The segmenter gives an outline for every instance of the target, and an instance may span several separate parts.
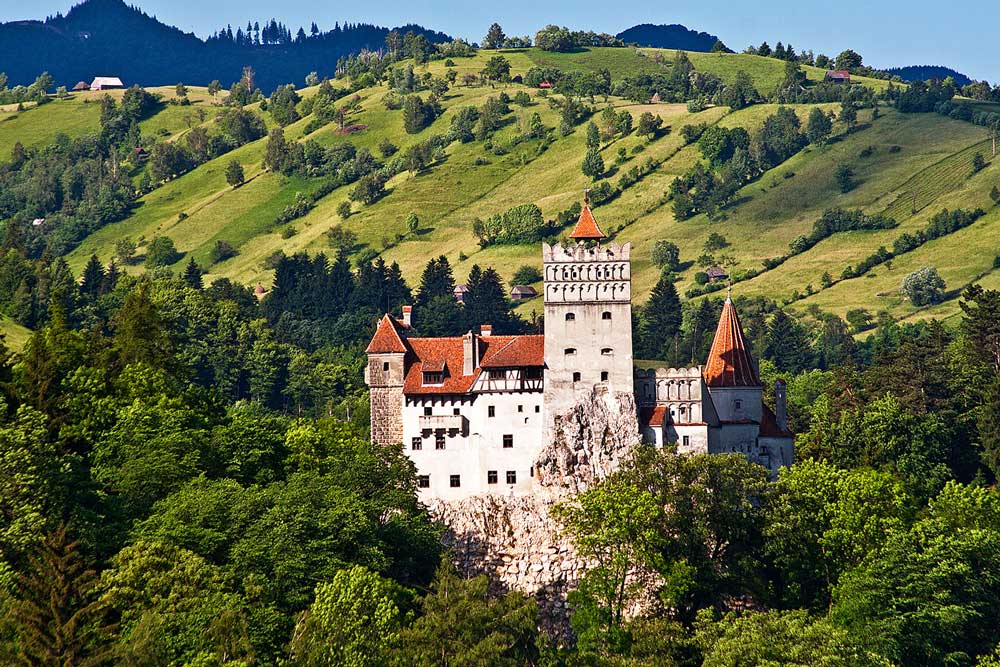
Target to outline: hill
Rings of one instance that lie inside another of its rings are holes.
[[[58,85],[72,86],[79,80],[90,82],[96,75],[117,75],[128,85],[136,83],[146,86],[171,85],[178,81],[205,86],[217,79],[227,85],[238,78],[244,65],[255,68],[258,85],[268,92],[281,83],[301,82],[310,71],[333,73],[339,58],[362,50],[383,48],[390,29],[366,24],[350,25],[289,41],[282,37],[273,43],[255,44],[237,43],[228,39],[204,40],[163,23],[120,0],[86,0],[66,13],[43,21],[24,21],[0,24],[0,52],[5,54],[0,70],[7,74],[12,84],[29,85],[42,70],[50,72]],[[448,41],[447,35],[417,26],[403,26],[397,30],[425,35],[431,43]]]
[[[899,77],[906,82],[924,81],[936,79],[941,80],[951,77],[958,86],[964,86],[972,83],[972,79],[966,75],[951,68],[943,66],[927,65],[920,65],[918,66],[910,66],[890,68],[886,70],[888,74]]]
[[[638,24],[615,35],[629,44],[635,44],[639,46],[683,50],[701,52],[710,52],[719,40],[717,36],[704,32],[695,31],[679,24],[657,24]]]
[[[670,240],[680,248],[679,292],[698,291],[699,260],[710,233],[722,235],[729,246],[713,255],[738,277],[735,293],[773,299],[804,315],[819,309],[842,316],[858,308],[904,320],[956,314],[959,289],[970,281],[1000,282],[993,260],[1000,252],[1000,217],[988,194],[1000,180],[996,160],[973,175],[970,165],[975,152],[990,157],[981,127],[937,114],[903,114],[883,105],[878,116],[862,108],[855,128],[836,121],[830,142],[806,147],[743,186],[717,215],[678,219],[666,195],[672,182],[702,159],[698,146],[688,143],[680,129],[688,125],[744,127],[753,135],[779,107],[761,103],[739,110],[710,105],[702,109],[675,103],[652,104],[613,95],[594,98],[592,119],[600,124],[605,105],[637,122],[646,111],[662,117],[665,129],[651,139],[631,133],[604,138],[599,149],[609,173],[606,181],[621,193],[595,206],[596,219],[620,242],[633,242],[633,281],[637,302],[644,300],[660,275],[650,256],[656,240]],[[223,277],[245,284],[271,284],[274,252],[332,253],[330,231],[351,233],[354,259],[375,254],[399,263],[409,284],[416,285],[429,256],[446,255],[461,282],[474,264],[495,266],[507,281],[521,265],[540,265],[538,244],[480,246],[472,224],[522,203],[535,203],[549,221],[579,202],[584,189],[594,185],[579,169],[586,150],[586,121],[565,136],[559,131],[561,110],[547,91],[519,84],[462,84],[467,75],[477,75],[496,52],[481,51],[474,56],[419,65],[414,74],[442,77],[453,69],[457,81],[440,98],[441,114],[427,127],[413,134],[404,131],[403,112],[386,106],[393,93],[386,84],[357,89],[358,105],[347,121],[353,129],[343,132],[337,123],[316,124],[311,114],[284,127],[285,138],[330,150],[350,144],[389,165],[383,146],[390,143],[402,155],[448,132],[456,115],[501,94],[529,96],[510,110],[488,140],[454,141],[436,150],[424,168],[394,170],[383,194],[366,205],[350,199],[355,183],[326,187],[322,178],[262,169],[268,139],[256,139],[144,194],[129,217],[90,233],[67,258],[78,275],[92,253],[109,262],[120,239],[133,239],[141,254],[154,236],[169,236],[183,256],[170,268],[180,272],[190,257],[208,270],[207,281]],[[606,70],[616,83],[631,75],[669,72],[676,51],[595,47],[563,54],[524,48],[502,52],[516,76],[538,67],[595,73]],[[902,234],[921,230],[944,207],[987,210],[972,226],[930,241],[853,278],[844,273]],[[29,109],[0,124],[0,147],[30,126],[43,143],[48,118],[82,133],[93,126],[96,105],[85,103],[87,94]],[[889,211],[899,225],[893,229],[834,233],[767,271],[762,263],[785,253],[798,236],[807,235],[825,210],[837,207],[873,214]],[[774,90],[784,77],[785,62],[746,54],[689,53],[696,71],[732,84],[741,70],[748,73],[759,90]],[[948,284],[947,301],[931,307],[914,308],[898,292],[905,273],[925,265],[936,266]],[[167,104],[142,123],[168,141],[185,141],[184,108]],[[205,128],[220,109],[203,88],[189,93],[206,112]],[[243,166],[247,183],[235,189],[226,184],[226,167],[234,159]],[[837,103],[790,104],[803,123],[814,108],[837,114]],[[835,173],[843,164],[853,172],[854,187],[842,193]],[[532,115],[537,113],[547,138],[526,136]],[[824,71],[804,66],[808,89],[818,86]],[[855,85],[883,91],[888,82],[855,77]],[[212,254],[221,240],[235,253],[220,259]],[[285,223],[279,223],[300,200],[310,202]],[[536,299],[519,307],[526,316],[542,307]],[[639,178],[620,187],[622,175],[636,167]],[[300,90],[306,106],[318,88]],[[411,214],[419,219],[415,230],[408,225]],[[352,207],[345,221],[340,209]]]

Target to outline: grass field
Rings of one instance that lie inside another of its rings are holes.
[[[263,263],[273,252],[330,252],[326,233],[337,225],[353,231],[363,246],[399,263],[412,285],[430,256],[447,255],[460,282],[474,263],[494,266],[508,279],[521,264],[540,265],[540,251],[535,245],[480,248],[472,232],[472,222],[528,201],[538,204],[549,219],[579,200],[590,181],[579,170],[585,147],[584,126],[541,151],[537,139],[510,145],[531,114],[538,111],[546,127],[557,128],[560,114],[540,92],[512,84],[497,87],[453,86],[443,98],[444,114],[415,136],[404,133],[401,113],[384,108],[385,85],[359,91],[363,107],[355,119],[368,128],[346,138],[331,124],[308,136],[325,146],[347,141],[376,153],[379,142],[386,138],[404,151],[414,143],[446,131],[459,107],[481,105],[490,95],[527,89],[533,100],[528,108],[516,107],[492,143],[511,147],[505,155],[494,154],[478,142],[449,145],[445,159],[421,174],[400,173],[389,182],[386,195],[370,206],[355,205],[346,222],[335,213],[352,186],[334,189],[304,217],[289,223],[295,234],[284,239],[272,222],[298,192],[309,194],[318,182],[263,172],[261,166],[266,140],[254,142],[166,184],[144,197],[130,218],[91,234],[68,259],[77,272],[92,253],[107,262],[118,239],[128,237],[143,243],[160,234],[169,235],[185,255],[175,269],[192,257],[209,270],[208,280],[221,275],[245,284],[270,283],[271,273]],[[895,230],[835,235],[779,267],[733,288],[738,293],[783,299],[811,284],[818,290],[823,272],[836,276],[903,232],[921,229],[941,207],[990,207],[989,189],[1000,180],[1000,167],[993,165],[971,177],[971,156],[985,147],[982,128],[933,114],[902,115],[886,108],[877,120],[864,110],[853,133],[835,123],[835,140],[824,146],[809,147],[741,191],[736,201],[714,222],[701,215],[680,223],[663,197],[672,180],[701,158],[696,146],[685,146],[679,131],[685,124],[702,122],[755,130],[777,107],[763,104],[736,112],[714,107],[693,115],[679,104],[642,105],[611,97],[608,103],[637,117],[646,110],[661,116],[669,129],[650,142],[630,134],[601,147],[612,183],[621,171],[651,159],[658,168],[614,200],[595,209],[596,218],[606,229],[626,224],[615,240],[633,243],[633,291],[641,302],[659,277],[649,255],[657,238],[677,242],[684,264],[678,287],[683,294],[700,268],[694,264],[709,233],[720,232],[731,244],[723,252],[735,259],[737,269],[759,267],[762,260],[786,253],[789,242],[808,231],[825,209],[836,206],[891,213],[901,225]],[[993,210],[973,227],[929,244],[864,277],[843,281],[794,303],[794,310],[814,305],[840,314],[857,307],[888,311],[898,318],[954,315],[956,300],[920,312],[904,303],[897,293],[904,272],[925,265],[937,265],[952,290],[980,276],[984,283],[1000,280],[991,269],[1000,218]],[[536,65],[588,70],[609,69],[613,77],[660,68],[651,49],[591,49],[563,55],[531,49],[504,51],[516,75]],[[785,75],[782,62],[757,56],[690,53],[696,68],[731,80],[740,69],[750,72],[760,90],[772,88]],[[144,124],[143,131],[173,138],[183,137],[200,106],[210,124],[216,108],[204,89],[190,89],[193,106],[166,105]],[[21,114],[22,120],[64,106],[85,115],[96,106],[80,97]],[[224,168],[232,158],[242,163],[249,182],[235,190],[225,184]],[[209,251],[218,239],[237,247],[238,256],[208,267]],[[849,164],[859,185],[846,194],[839,191],[834,174],[839,164]],[[458,73],[478,72],[494,52],[480,52],[475,57],[454,59]],[[302,138],[307,118],[284,129],[288,138]],[[414,212],[421,222],[417,234],[409,233],[403,221]],[[445,73],[443,60],[418,67],[417,72]],[[794,110],[804,122],[813,106],[797,105]],[[624,146],[629,160],[615,167],[615,156]],[[821,80],[823,71],[804,67],[810,80]],[[520,306],[523,313],[542,308],[537,300]],[[172,87],[157,91],[169,101]],[[0,128],[0,146],[10,137]],[[875,88],[886,82],[867,80]],[[39,141],[46,140],[39,122]],[[668,62],[675,53],[662,52]]]

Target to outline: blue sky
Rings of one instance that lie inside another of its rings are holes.
[[[259,20],[274,17],[294,29],[315,20],[323,30],[337,21],[363,21],[386,26],[414,22],[478,42],[493,19],[499,21],[508,34],[531,34],[547,22],[613,33],[638,23],[679,23],[720,36],[732,49],[741,50],[749,43],[789,41],[795,46],[833,55],[845,48],[853,48],[864,55],[866,63],[881,67],[914,64],[946,64],[979,79],[1000,80],[1000,55],[996,35],[1000,21],[1000,2],[957,0],[945,3],[926,0],[886,0],[876,3],[853,0],[745,2],[738,3],[714,0],[679,3],[639,0],[624,4],[593,0],[506,0],[500,3],[453,0],[426,3],[395,0],[361,3],[322,3],[311,0],[285,0],[277,2],[261,0],[126,0],[165,22],[203,36],[226,24],[245,25],[248,18]],[[78,0],[3,0],[0,4],[0,20],[36,18],[66,10]]]

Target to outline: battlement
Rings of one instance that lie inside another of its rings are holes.
[[[582,243],[563,246],[560,242],[552,245],[543,242],[542,247],[543,263],[566,262],[609,262],[622,261],[626,262],[630,261],[631,242],[621,245],[613,241],[607,245],[597,245],[589,247]]]
[[[702,376],[702,366],[695,366],[688,368],[667,368],[663,367],[643,369],[639,368],[635,368],[635,377],[638,379],[663,379],[686,378],[684,379],[699,378]]]

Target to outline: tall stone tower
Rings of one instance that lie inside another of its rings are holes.
[[[613,242],[605,247],[601,242],[605,237],[586,202],[571,237],[576,242],[568,246],[543,244],[545,341],[544,346],[545,368],[544,399],[548,423],[567,411],[580,397],[588,394],[596,387],[612,392],[633,393],[633,368],[630,277],[630,243],[621,246]]]
[[[371,420],[371,440],[374,444],[383,445],[401,444],[403,440],[403,393],[408,349],[402,329],[406,325],[400,323],[387,313],[379,323],[376,333],[366,351],[368,355],[368,365],[366,370],[365,379],[370,388]]]

